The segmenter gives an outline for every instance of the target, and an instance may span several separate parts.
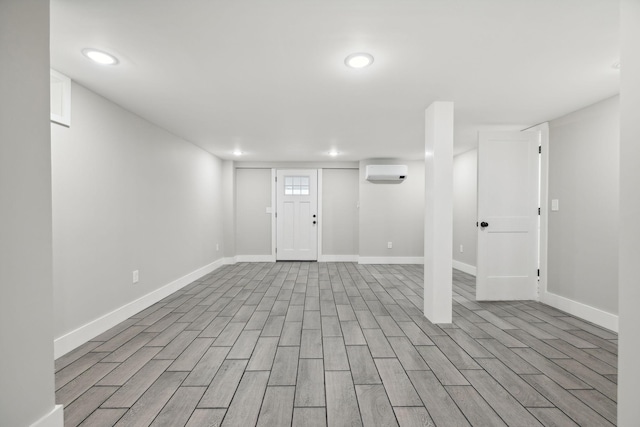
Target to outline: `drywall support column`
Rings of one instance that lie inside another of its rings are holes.
[[[619,361],[618,384],[618,425],[622,427],[637,426],[640,419],[640,405],[638,405],[638,385],[640,381],[640,365],[637,358],[640,353],[640,336],[638,329],[640,322],[640,284],[637,264],[640,257],[640,199],[637,194],[640,181],[640,123],[637,118],[640,107],[640,54],[640,0],[622,0],[620,18],[621,60],[620,110],[621,114],[620,129],[620,221],[619,260]]]
[[[452,102],[435,102],[426,109],[425,116],[425,212],[424,267],[424,314],[432,323],[452,323],[452,264],[453,166],[453,128],[454,106]]]
[[[2,0],[0,5],[0,95],[2,102],[0,109],[0,288],[2,292],[0,305],[0,426],[63,426],[62,406],[55,406],[53,329],[52,216],[49,53],[49,0]]]
[[[222,177],[222,181],[223,225],[223,254],[225,261],[231,263],[236,255],[236,249],[235,245],[236,235],[236,227],[235,223],[236,215],[236,188],[235,181],[236,177],[235,162],[231,160],[223,160],[221,171]]]

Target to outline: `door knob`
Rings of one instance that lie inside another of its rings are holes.
[[[483,222],[480,223],[480,226],[483,228],[488,227],[489,224],[488,223],[483,221]]]

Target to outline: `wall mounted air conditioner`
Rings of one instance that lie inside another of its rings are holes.
[[[367,165],[365,171],[365,179],[371,181],[396,181],[396,182],[405,180],[407,176],[408,168],[406,165]]]

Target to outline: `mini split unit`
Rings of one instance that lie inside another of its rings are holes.
[[[365,179],[369,181],[393,181],[400,182],[405,180],[407,176],[408,168],[406,165],[367,165],[365,172]]]

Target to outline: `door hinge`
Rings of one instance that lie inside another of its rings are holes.
[[[538,269],[537,272],[537,276],[540,277],[540,269]]]
[[[275,218],[277,218],[277,212],[275,212]]]
[[[542,214],[541,213],[541,209],[539,206],[538,211],[538,215]]]
[[[275,182],[277,182],[277,175],[275,178]]]
[[[541,154],[541,146],[539,146],[539,154]]]

